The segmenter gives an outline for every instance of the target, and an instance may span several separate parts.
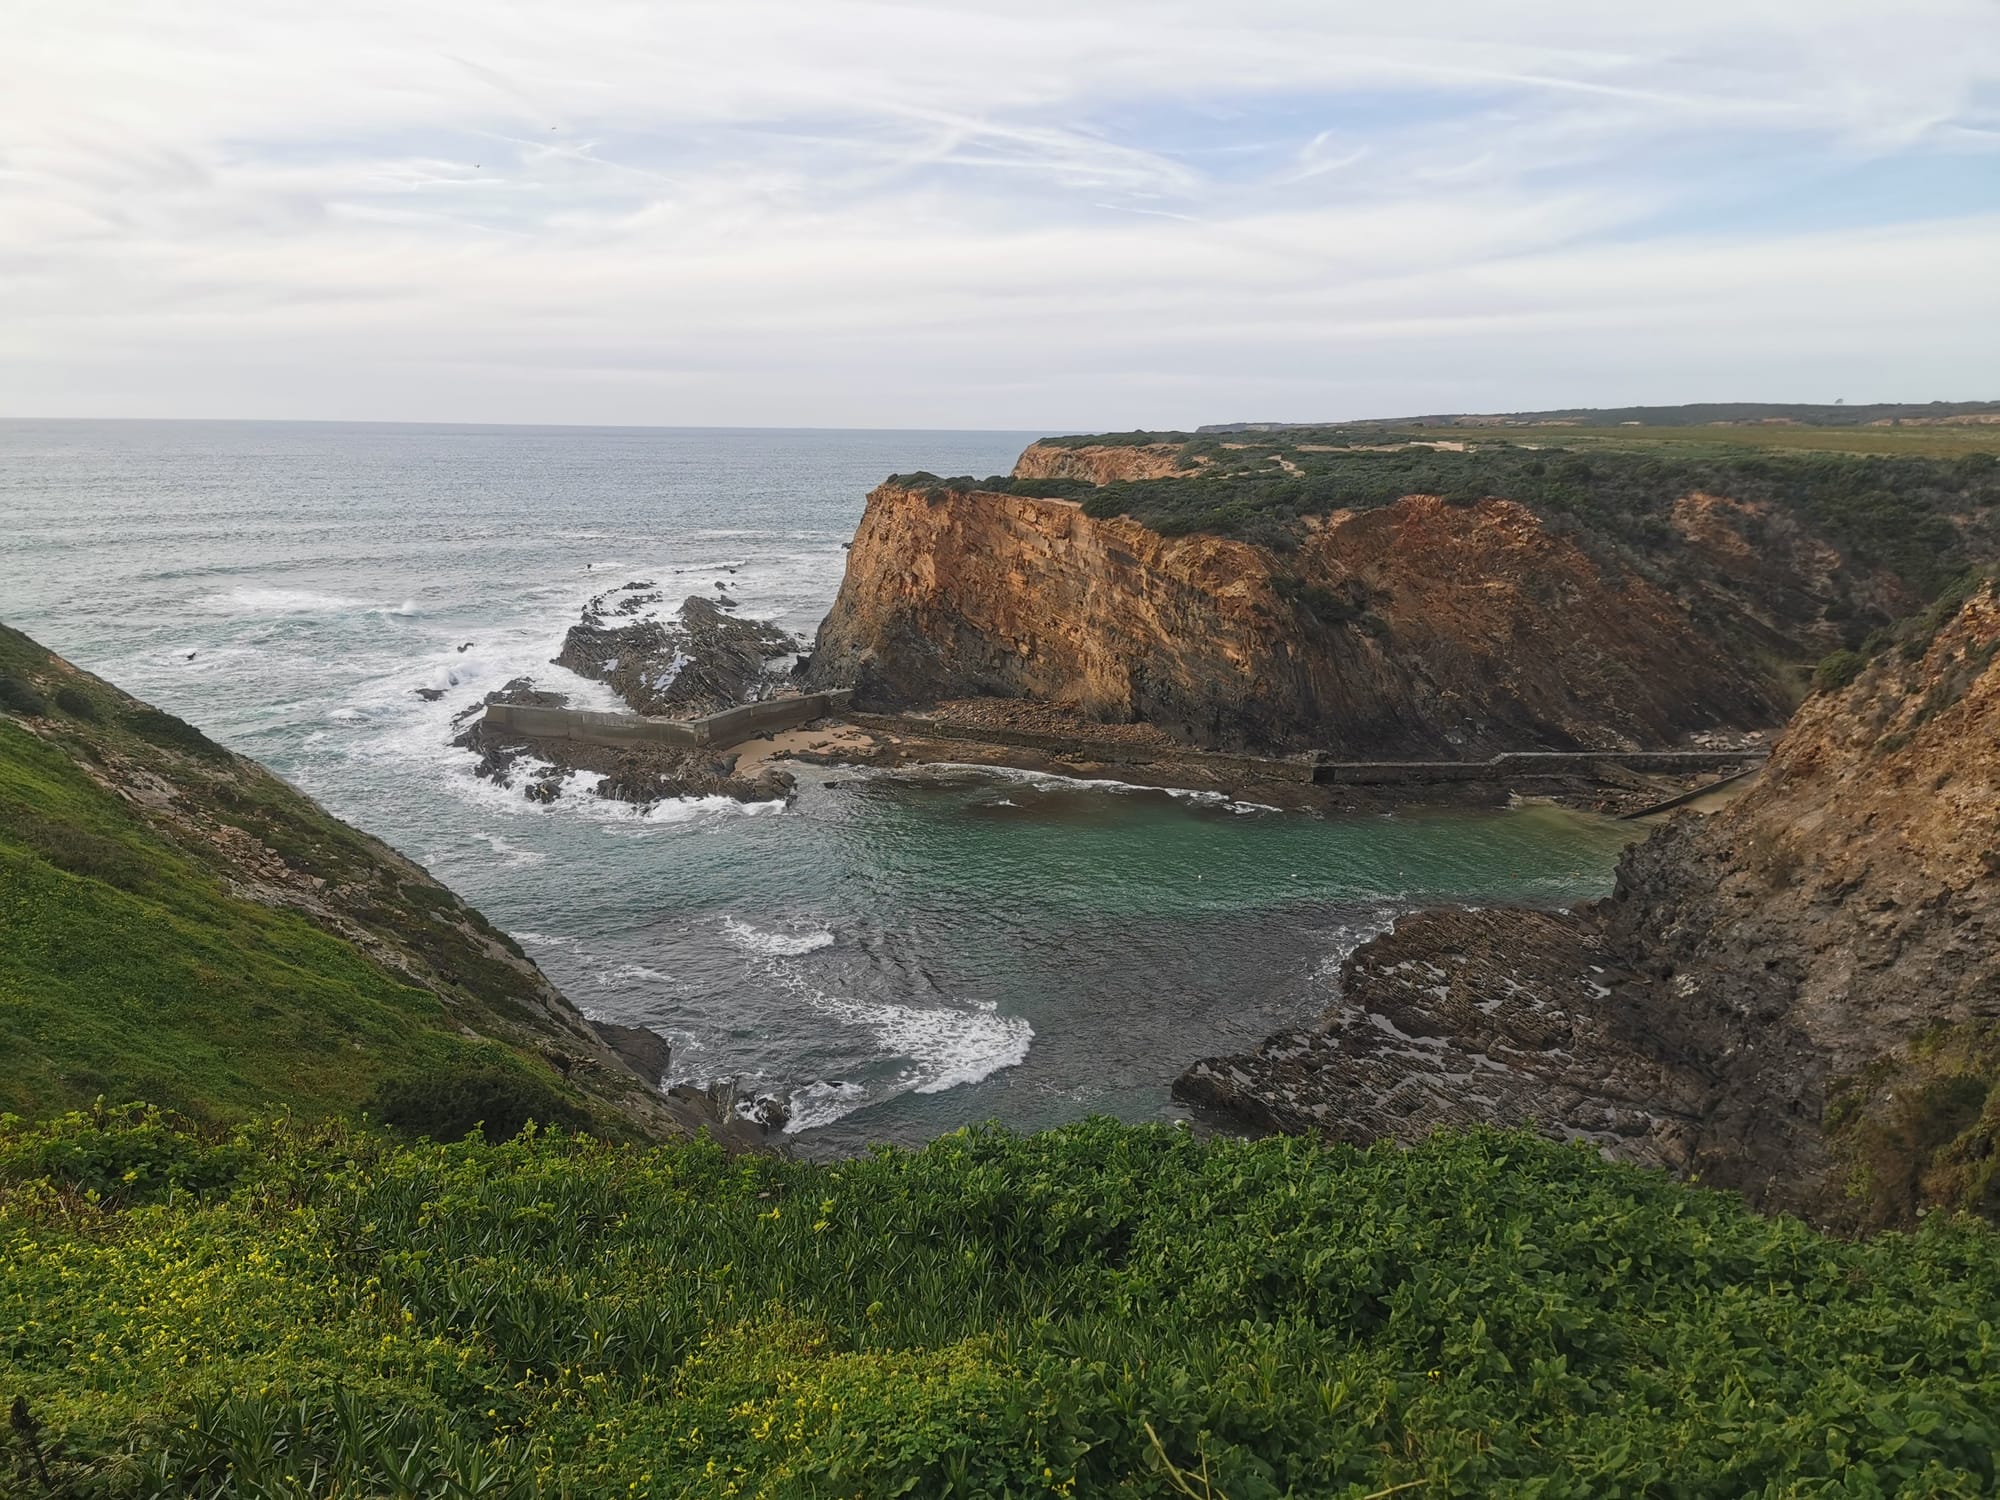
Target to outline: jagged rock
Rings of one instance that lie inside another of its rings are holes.
[[[670,622],[647,620],[623,626],[608,626],[598,600],[569,632],[556,663],[611,686],[637,713],[668,717],[694,717],[769,695],[784,679],[770,664],[799,650],[799,641],[769,622],[729,618],[713,600],[690,595]]]
[[[670,1044],[650,1028],[594,1020],[591,1024],[598,1035],[631,1070],[656,1087],[662,1084],[671,1066],[672,1050]]]
[[[796,781],[790,773],[768,762],[755,777],[746,778],[735,775],[735,756],[700,748],[653,746],[612,751],[612,766],[596,787],[596,795],[647,807],[667,799],[721,795],[741,801],[788,800],[795,793]]]

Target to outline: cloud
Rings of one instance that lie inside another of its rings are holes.
[[[310,6],[190,0],[169,9],[72,0],[16,21],[0,83],[0,412],[1052,427],[1715,396],[1970,395],[1991,364],[1977,328],[1993,326],[2000,27],[1987,0],[1631,7],[1418,1],[1391,8],[1316,3],[868,4],[823,0]]]

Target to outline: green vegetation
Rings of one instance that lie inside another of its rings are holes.
[[[1968,446],[2000,447],[2000,402],[1934,402],[1926,403],[1708,403],[1617,408],[1580,408],[1501,414],[1447,414],[1378,419],[1342,424],[1233,423],[1204,427],[1194,436],[1234,441],[1265,439],[1312,441],[1307,435],[1420,431],[1454,438],[1553,432],[1560,436],[1582,432],[1609,436],[1626,443],[1703,441],[1707,442],[1838,447],[1850,452],[1897,452],[1905,438],[1930,438],[1959,443],[1950,452],[1968,451]],[[1047,440],[1060,446],[1125,445],[1186,440],[1190,434],[1134,432],[1099,436],[1068,436]]]
[[[477,1131],[493,1141],[512,1139],[532,1123],[576,1129],[589,1125],[589,1115],[537,1077],[497,1065],[390,1079],[379,1088],[369,1108],[371,1116],[406,1134],[446,1141],[461,1140]]]
[[[550,1066],[568,1040],[549,1015],[541,982],[509,942],[443,887],[173,715],[148,708],[57,662],[26,637],[0,626],[0,668],[13,714],[30,698],[42,707],[26,720],[0,716],[0,1043],[0,1110],[42,1117],[99,1099],[148,1101],[206,1119],[229,1120],[284,1107],[307,1119],[351,1112],[396,1098],[396,1084],[427,1098],[434,1114],[406,1113],[410,1127],[458,1132],[490,1110],[489,1129],[517,1128],[522,1116],[630,1130],[605,1107],[588,1114],[578,1089]]]
[[[438,997],[406,982],[298,914],[235,898],[207,871],[156,835],[58,749],[0,720],[0,929],[0,1109],[42,1115],[98,1097],[148,1100],[203,1114],[238,1115],[286,1104],[309,1116],[358,1107],[385,1074],[419,1071],[503,1050],[461,1038]]]
[[[263,1123],[196,1135],[145,1112],[0,1129],[0,1400],[22,1396],[65,1494],[106,1496],[1195,1495],[1247,1500],[1284,1495],[1704,1496],[1838,1494],[1989,1495],[2000,1478],[2000,1240],[1985,1226],[1933,1216],[1918,1232],[1847,1243],[1572,1147],[1490,1132],[1364,1152],[1288,1139],[1202,1142],[1171,1128],[1090,1122],[1034,1137],[961,1131],[925,1149],[830,1165],[728,1158],[707,1145],[639,1149],[550,1134],[491,1145],[409,1146],[363,1130]]]
[[[896,476],[891,482],[938,492],[980,490],[1078,499],[1092,517],[1129,516],[1166,535],[1205,532],[1233,536],[1285,551],[1297,544],[1299,518],[1388,505],[1409,494],[1431,494],[1465,505],[1493,496],[1515,500],[1630,557],[1660,559],[1675,551],[1670,515],[1676,500],[1699,491],[1788,512],[1811,533],[1834,543],[1860,568],[1884,568],[1926,597],[1976,556],[1990,555],[2000,531],[2000,459],[1982,452],[1950,460],[1846,455],[1696,454],[1624,448],[1580,450],[1527,447],[1505,440],[1475,442],[1462,452],[1417,443],[1379,448],[1288,441],[1225,447],[1214,437],[1188,440],[1183,457],[1206,462],[1193,477],[1119,482],[1098,486],[1077,480],[942,479],[926,474]]]
[[[1856,651],[1842,649],[1831,653],[1819,662],[1814,673],[1814,686],[1821,691],[1837,691],[1853,682],[1867,664],[1868,658]]]

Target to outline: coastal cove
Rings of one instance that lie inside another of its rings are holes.
[[[701,800],[636,809],[574,796],[543,808],[473,777],[473,757],[449,745],[451,716],[512,677],[529,672],[587,708],[612,706],[605,690],[548,664],[592,591],[634,576],[693,593],[724,580],[745,613],[809,634],[832,600],[864,494],[885,472],[1003,470],[1024,443],[1022,434],[782,433],[16,423],[0,425],[0,492],[19,521],[0,547],[11,624],[277,770],[345,818],[384,835],[513,934],[571,998],[594,1017],[657,1027],[673,1043],[675,1079],[731,1078],[789,1101],[799,1150],[835,1153],[881,1138],[910,1144],[987,1117],[1030,1129],[1101,1111],[1141,1120],[1179,1114],[1167,1088],[1193,1058],[1238,1051],[1326,1009],[1342,956],[1401,912],[1442,903],[1563,905],[1604,894],[1631,829],[1556,808],[1288,814],[1211,793],[1189,796],[1036,773],[932,767],[902,772],[803,766],[790,808]],[[77,536],[80,509],[101,523]]]

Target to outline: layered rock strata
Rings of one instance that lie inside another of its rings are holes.
[[[821,629],[806,675],[812,687],[853,686],[859,708],[888,710],[975,696],[1039,699],[1090,720],[1150,723],[1185,744],[1268,751],[1320,748],[1339,756],[1483,757],[1503,750],[1640,748],[1671,744],[1700,731],[1773,727],[1785,719],[1795,689],[1769,660],[1722,647],[1713,598],[1699,611],[1685,598],[1506,499],[1462,506],[1420,495],[1381,508],[1309,519],[1292,553],[1210,535],[1165,536],[1127,518],[1094,519],[1069,500],[883,485],[870,495],[836,603]]]

